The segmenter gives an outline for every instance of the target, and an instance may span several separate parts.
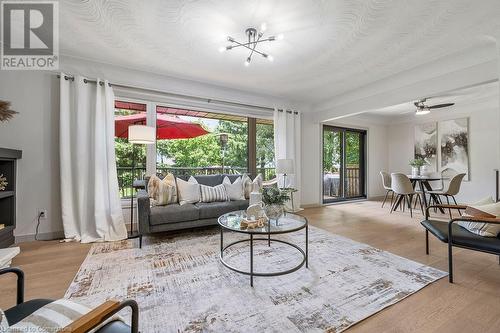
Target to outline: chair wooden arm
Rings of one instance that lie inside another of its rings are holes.
[[[121,302],[114,300],[108,300],[86,314],[76,320],[64,328],[61,332],[81,333],[85,333],[94,328],[124,308],[128,306],[132,308],[132,314],[131,333],[138,333],[138,306],[136,302],[132,300],[128,300]]]
[[[465,205],[461,205],[443,204],[439,204],[437,205],[432,205],[427,207],[426,209],[426,213],[425,216],[427,220],[430,216],[429,211],[431,208],[444,209],[451,209],[464,210],[468,207]]]

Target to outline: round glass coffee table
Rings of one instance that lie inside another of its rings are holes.
[[[219,217],[218,222],[220,226],[220,260],[224,266],[236,272],[250,276],[250,285],[253,286],[253,280],[254,276],[266,276],[268,277],[288,274],[296,271],[305,265],[307,269],[308,265],[308,222],[305,217],[291,213],[286,213],[278,219],[268,221],[264,227],[251,229],[241,228],[240,223],[245,216],[245,211],[235,211],[223,215]],[[301,257],[301,262],[297,265],[289,269],[275,272],[258,272],[254,271],[254,241],[265,241],[270,248],[272,242],[284,244],[292,249],[295,249]],[[248,271],[232,266],[224,260],[224,252],[231,247],[241,243],[249,243],[250,259],[250,270]],[[274,235],[290,233],[296,232],[305,228],[305,250],[293,243],[271,237]],[[224,245],[224,231],[230,231],[249,235],[249,237]]]

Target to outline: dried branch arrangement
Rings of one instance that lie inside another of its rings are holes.
[[[0,122],[4,122],[8,121],[14,117],[14,115],[18,113],[18,112],[15,111],[10,109],[10,102],[0,100]]]

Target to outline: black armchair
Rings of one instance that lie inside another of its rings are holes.
[[[462,221],[478,222],[485,223],[500,224],[500,219],[496,218],[482,218],[462,216],[449,220],[448,222],[430,219],[429,212],[431,208],[463,210],[467,209],[467,206],[461,205],[433,205],[426,208],[425,220],[420,223],[425,227],[426,239],[426,254],[429,254],[429,232],[448,245],[449,282],[453,284],[453,253],[452,248],[457,247],[482,252],[488,253],[500,256],[500,238],[496,237],[484,237],[470,232],[466,229],[458,225],[457,222]]]
[[[133,300],[127,300],[120,302],[111,300],[102,304],[88,313],[73,322],[63,329],[64,332],[83,333],[89,331],[113,316],[126,307],[130,307],[132,311],[132,315],[131,326],[117,320],[108,323],[99,329],[96,333],[138,333],[138,304]],[[4,311],[7,318],[9,325],[13,325],[21,321],[32,313],[53,301],[48,299],[35,299],[24,302],[24,272],[18,268],[13,267],[0,269],[0,275],[11,273],[17,275],[17,300],[15,306]]]

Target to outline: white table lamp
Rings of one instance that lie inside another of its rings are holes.
[[[276,162],[276,173],[279,174],[283,174],[284,179],[283,184],[283,188],[287,187],[286,186],[286,179],[287,175],[292,174],[294,174],[294,169],[293,160],[291,159],[278,159]]]
[[[135,144],[154,144],[156,139],[156,129],[153,127],[142,125],[132,125],[128,127],[128,142]]]

